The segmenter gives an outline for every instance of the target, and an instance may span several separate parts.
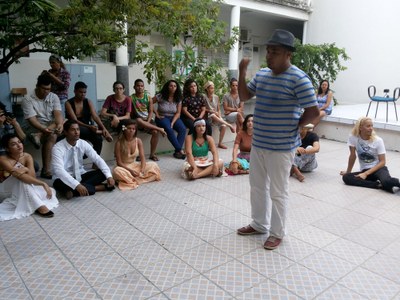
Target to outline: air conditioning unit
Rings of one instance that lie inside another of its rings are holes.
[[[240,35],[239,40],[242,42],[250,42],[251,40],[251,31],[247,29],[241,28],[240,31]]]

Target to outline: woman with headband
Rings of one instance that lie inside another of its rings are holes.
[[[190,180],[196,179],[209,176],[216,176],[218,177],[222,175],[223,161],[219,159],[218,152],[212,137],[206,134],[206,123],[204,119],[199,119],[199,118],[194,121],[193,125],[194,129],[192,134],[187,136],[185,140],[185,147],[187,159],[183,167],[183,177]],[[207,158],[210,151],[212,155],[212,159]]]

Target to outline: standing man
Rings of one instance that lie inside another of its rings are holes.
[[[152,97],[145,91],[144,87],[144,83],[142,79],[138,79],[134,81],[134,86],[135,94],[131,95],[133,107],[132,112],[132,119],[136,119],[138,125],[138,129],[147,133],[151,134],[150,147],[150,154],[149,159],[155,161],[159,160],[156,154],[156,150],[159,138],[158,135],[159,131],[163,136],[167,135],[164,129],[156,126],[152,118],[154,110]]]
[[[292,52],[294,51],[294,35],[286,30],[276,29],[267,43],[267,53],[266,57],[268,68],[260,69],[250,82],[246,85],[246,73],[250,60],[245,58],[239,64],[239,96],[242,101],[246,101],[256,95],[256,101],[254,115],[254,134],[250,162],[250,176],[252,216],[253,220],[250,225],[237,229],[239,235],[270,234],[264,245],[264,249],[273,250],[279,246],[285,234],[285,227],[286,215],[289,193],[288,188],[290,171],[296,149],[301,143],[299,135],[299,127],[312,122],[319,116],[319,112],[312,83],[306,74],[295,66],[291,65]],[[305,113],[300,114],[303,108]]]
[[[79,124],[74,120],[68,120],[64,125],[64,132],[65,138],[58,142],[54,147],[52,152],[53,158],[52,165],[55,179],[53,186],[56,190],[64,194],[68,200],[74,197],[93,195],[98,191],[113,191],[115,182],[112,177],[110,169],[103,159],[99,156],[90,144],[84,140],[80,139],[80,133]],[[99,168],[91,171],[86,171],[83,166],[83,156],[86,155]],[[102,182],[107,181],[106,184]]]
[[[24,98],[22,102],[22,106],[24,117],[28,124],[25,129],[25,131],[28,137],[38,150],[42,144],[42,162],[43,166],[40,177],[47,179],[52,179],[51,169],[50,171],[52,155],[51,154],[52,149],[57,140],[57,136],[62,133],[63,123],[60,101],[57,95],[51,92],[51,85],[52,79],[47,75],[46,74],[38,76],[36,87],[34,91],[31,95]]]

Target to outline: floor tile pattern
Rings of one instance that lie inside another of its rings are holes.
[[[53,219],[45,219],[35,216],[0,223],[0,299],[214,299],[393,299],[400,300],[400,191],[391,194],[380,191],[345,186],[337,173],[347,165],[348,149],[345,144],[322,139],[318,158],[319,168],[313,172],[305,174],[306,180],[301,183],[290,177],[290,199],[287,226],[287,235],[278,249],[269,252],[262,247],[267,235],[238,236],[235,229],[248,224],[251,220],[249,176],[245,175],[187,181],[180,178],[181,161],[168,154],[160,155],[159,165],[162,171],[162,181],[143,185],[134,191],[124,192],[117,190],[68,201],[62,198]],[[387,162],[393,176],[400,177],[400,154],[388,151]],[[228,150],[219,150],[221,158],[228,162],[232,152]]]

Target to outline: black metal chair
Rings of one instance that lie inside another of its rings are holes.
[[[376,107],[375,118],[376,120],[379,103],[383,102],[386,103],[386,124],[388,121],[388,108],[389,102],[392,102],[394,106],[396,117],[396,121],[398,121],[398,118],[396,104],[397,99],[400,97],[400,89],[399,87],[395,88],[393,93],[393,97],[389,97],[389,89],[384,89],[384,95],[382,96],[375,96],[376,94],[376,87],[372,85],[368,87],[368,93],[369,97],[371,100],[369,104],[366,116],[368,116],[368,115],[372,102],[376,102],[377,103]]]

